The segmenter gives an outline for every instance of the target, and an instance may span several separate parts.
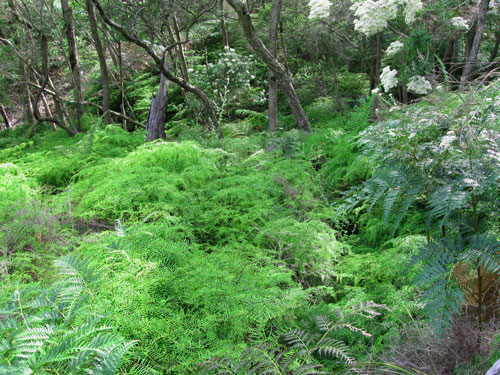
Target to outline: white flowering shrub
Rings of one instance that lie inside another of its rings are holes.
[[[416,285],[422,288],[421,300],[429,323],[441,332],[453,324],[454,313],[459,311],[467,301],[475,298],[486,306],[497,301],[488,298],[488,291],[496,286],[500,273],[498,266],[500,259],[497,214],[500,210],[500,197],[498,190],[500,179],[500,79],[488,86],[450,101],[450,93],[444,94],[441,101],[434,100],[418,105],[407,107],[401,112],[391,114],[391,120],[379,123],[368,128],[361,134],[360,145],[379,167],[369,181],[351,191],[350,207],[368,207],[368,214],[379,212],[395,231],[402,228],[407,213],[416,205],[426,212],[421,222],[426,224],[428,242],[415,253],[411,264],[419,264],[414,281]],[[455,272],[459,263],[468,278],[456,283]],[[470,285],[478,285],[472,291]]]
[[[415,76],[409,79],[407,87],[408,91],[412,92],[416,94],[425,95],[429,93],[431,91],[432,87],[429,81],[427,81],[425,77],[421,76]]]
[[[401,41],[397,40],[393,42],[392,42],[387,49],[385,54],[389,57],[392,56],[396,55],[399,51],[400,52],[404,45]]]
[[[308,4],[310,8],[309,19],[318,19],[327,18],[330,14],[330,10],[331,4],[330,0],[310,0]]]
[[[398,10],[402,7],[406,23],[410,24],[415,21],[417,13],[424,7],[420,0],[362,0],[354,3],[351,8],[355,13],[355,18],[354,25],[356,30],[368,36],[370,36],[382,31],[388,26],[388,21],[395,19],[398,15]]]
[[[200,85],[213,99],[220,119],[232,110],[243,107],[255,105],[264,103],[266,99],[265,93],[260,87],[256,87],[257,79],[254,72],[258,71],[257,63],[253,58],[238,54],[233,48],[226,48],[219,56],[217,61],[202,67],[205,71],[197,75],[197,79],[201,81]]]
[[[387,92],[392,88],[397,86],[398,82],[396,76],[398,72],[397,70],[393,70],[388,66],[386,66],[383,70],[381,74],[381,82],[384,88],[384,91]]]
[[[467,21],[461,17],[455,17],[450,20],[452,26],[457,29],[466,30],[469,28]]]

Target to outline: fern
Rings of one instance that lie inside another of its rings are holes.
[[[253,345],[247,349],[237,358],[214,358],[199,365],[199,369],[202,374],[275,374],[300,375],[327,374],[321,370],[322,366],[316,357],[325,357],[338,360],[342,364],[348,366],[350,370],[356,371],[357,362],[345,342],[331,335],[335,332],[344,329],[348,329],[353,332],[362,333],[365,337],[370,335],[352,324],[351,320],[358,315],[370,318],[380,315],[380,309],[387,309],[386,306],[369,302],[349,307],[346,312],[339,309],[333,311],[336,318],[332,320],[325,316],[315,317],[316,327],[315,331],[310,331],[295,329],[282,335],[280,340],[284,343],[284,347],[265,342]]]
[[[88,309],[90,288],[98,281],[98,274],[90,261],[74,256],[70,254],[55,261],[61,279],[49,288],[44,290],[31,300],[23,301],[33,292],[28,289],[16,291],[9,302],[3,307],[3,314],[0,318],[0,374],[41,372],[39,373],[79,373],[85,369],[88,374],[103,375],[111,375],[116,373],[125,354],[134,344],[113,333],[113,328],[103,325],[101,317],[84,313]]]

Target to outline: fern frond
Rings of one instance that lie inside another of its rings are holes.
[[[349,348],[343,341],[328,337],[325,337],[317,343],[315,350],[320,354],[328,357],[341,359],[344,363],[348,365],[352,365],[356,362],[354,358],[351,354]]]
[[[91,266],[90,260],[86,260],[68,253],[65,257],[55,260],[54,263],[57,268],[60,275],[77,282],[78,279],[81,279],[87,286],[93,283],[98,279],[98,275],[94,273],[95,268]]]
[[[301,355],[305,355],[309,358],[311,353],[311,348],[314,340],[318,338],[315,336],[317,336],[303,330],[296,329],[282,335],[282,338],[289,348],[298,350]]]

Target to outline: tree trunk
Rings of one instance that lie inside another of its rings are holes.
[[[372,62],[371,73],[370,86],[370,90],[374,90],[378,86],[380,82],[381,67],[382,45],[382,32],[376,34],[372,40]]]
[[[28,84],[23,84],[23,97],[25,104],[24,121],[29,124],[33,124],[35,120],[33,107],[31,99],[31,91]],[[29,74],[26,70],[24,62],[20,57],[19,62],[19,70],[21,79],[25,82],[30,82]]]
[[[158,66],[161,72],[172,82],[173,82],[185,90],[194,94],[202,103],[212,123],[217,130],[219,138],[223,138],[223,135],[215,109],[212,102],[204,92],[190,83],[174,75],[163,67],[163,61],[146,42],[128,33],[123,26],[115,22],[107,16],[98,0],[92,0],[94,3],[104,21],[110,26],[121,33],[125,39],[139,46],[145,50],[155,62]]]
[[[189,83],[189,73],[187,65],[186,56],[185,58],[184,48],[182,44],[178,44],[177,49],[179,58],[181,65],[182,75],[185,81]],[[181,38],[179,24],[178,20],[176,16],[174,16],[173,19],[173,23],[175,34],[174,42],[179,43],[181,42]]]
[[[36,130],[36,124],[44,122],[49,122],[58,126],[67,132],[72,136],[78,133],[78,130],[74,128],[71,122],[69,128],[64,122],[64,114],[63,107],[61,103],[61,98],[54,86],[54,93],[53,97],[59,118],[48,116],[42,117],[39,111],[38,105],[39,101],[43,95],[46,85],[50,83],[52,84],[50,79],[48,67],[48,60],[49,52],[48,39],[46,35],[42,33],[40,36],[41,64],[41,68],[43,81],[41,85],[34,101],[34,114],[37,121],[32,128],[32,134],[34,134]]]
[[[2,104],[0,104],[0,114],[2,117],[5,124],[5,128],[10,128],[12,127],[10,121]]]
[[[147,141],[153,141],[159,139],[166,139],[165,129],[166,117],[166,111],[168,103],[168,91],[170,82],[162,72],[160,78],[160,85],[157,92],[153,97],[151,103],[146,127],[147,133]],[[165,70],[169,69],[166,60],[163,66]]]
[[[269,132],[275,132],[277,129],[277,81],[273,72],[269,69],[269,83],[268,106]],[[282,5],[282,0],[274,0],[271,16],[269,35],[269,52],[276,58],[277,56],[277,42],[278,28]]]
[[[61,0],[61,4],[65,28],[64,28],[68,44],[68,54],[72,77],[76,103],[77,119],[77,130],[81,131],[81,125],[82,107],[83,97],[81,81],[81,74],[78,59],[76,39],[73,22],[73,13],[68,0]]]
[[[269,69],[273,72],[279,83],[286,97],[299,128],[304,131],[310,133],[311,131],[308,119],[298,97],[289,75],[286,70],[265,46],[257,34],[250,17],[250,14],[246,5],[239,0],[226,0],[229,4],[236,12],[238,16],[239,22],[249,43],[257,55],[262,59]]]
[[[466,64],[464,70],[462,74],[460,86],[460,90],[464,90],[468,86],[469,82],[469,78],[474,67],[476,63],[480,45],[484,30],[486,14],[488,9],[490,0],[481,0],[479,7],[479,11],[477,21],[477,25],[474,38]]]
[[[229,41],[226,24],[226,15],[224,9],[224,0],[220,0],[220,9],[221,13],[220,18],[220,24],[223,42],[224,47],[228,48],[229,46]]]
[[[124,91],[123,66],[122,49],[121,45],[121,41],[118,41],[118,52],[117,56],[119,69],[119,76],[120,98],[120,110],[122,115],[125,116],[126,115],[125,106],[125,100],[126,96]],[[126,131],[127,131],[127,121],[124,116],[122,118],[122,129]]]
[[[494,47],[492,51],[489,59],[489,63],[492,64],[494,63],[499,50],[500,44],[500,25],[499,28],[496,33],[496,39]]]
[[[87,12],[88,14],[91,32],[95,47],[98,57],[100,69],[100,73],[101,79],[103,85],[102,100],[102,106],[104,113],[104,120],[105,124],[111,124],[112,120],[110,112],[110,89],[108,71],[106,61],[106,57],[105,52],[101,38],[99,34],[97,20],[94,9],[94,6],[91,0],[86,0]]]

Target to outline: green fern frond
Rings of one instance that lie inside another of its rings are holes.
[[[333,358],[341,359],[344,363],[348,365],[352,365],[356,362],[354,358],[351,354],[349,348],[343,341],[328,337],[324,337],[316,344],[315,350],[321,355]]]
[[[94,273],[95,269],[91,265],[90,260],[86,260],[68,253],[65,257],[56,260],[54,263],[57,268],[60,275],[65,277],[76,282],[80,279],[87,285],[94,283],[97,279],[98,275]]]

